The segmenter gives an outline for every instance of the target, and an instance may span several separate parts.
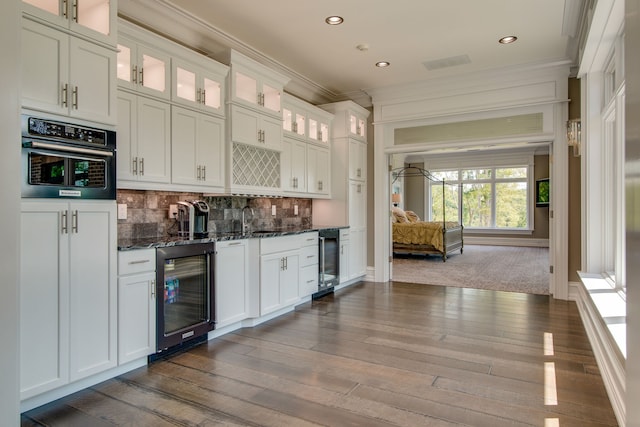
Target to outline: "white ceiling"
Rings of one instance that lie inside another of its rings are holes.
[[[576,62],[578,38],[584,13],[583,0],[267,0],[119,0],[119,10],[122,15],[199,49],[215,58],[220,58],[222,51],[231,47],[264,63],[275,65],[292,77],[292,92],[303,97],[295,88],[305,87],[329,101],[366,96],[367,89],[396,85],[447,76],[458,76],[483,70],[557,61]],[[461,56],[468,55],[469,63],[432,70],[426,68],[424,62]],[[345,22],[339,26],[329,26],[324,21],[328,15],[341,15]],[[500,45],[497,39],[508,35],[518,36],[517,42],[509,45]],[[391,62],[388,68],[378,68],[373,65],[382,60]],[[361,51],[356,46],[366,44],[369,50]]]

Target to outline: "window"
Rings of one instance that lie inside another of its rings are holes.
[[[452,221],[462,220],[462,224],[467,228],[483,229],[516,230],[530,230],[530,208],[533,202],[530,195],[530,166],[504,166],[489,168],[463,168],[455,170],[432,171],[433,176],[442,182],[431,182],[429,189],[430,193],[429,197],[431,209],[431,220],[440,221],[444,219]]]

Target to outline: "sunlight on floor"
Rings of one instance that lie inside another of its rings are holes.
[[[559,419],[557,418],[546,418],[545,421],[544,427],[558,427],[560,426]]]
[[[553,334],[551,333],[545,332],[544,335],[544,356],[553,356],[554,354],[553,339]]]
[[[554,362],[544,362],[544,405],[558,405],[556,381],[555,364]],[[545,332],[543,335],[543,350],[544,356],[554,356],[553,334],[549,332]],[[548,425],[547,420],[553,420],[551,419],[547,419],[544,426]]]

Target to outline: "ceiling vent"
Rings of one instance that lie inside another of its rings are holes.
[[[423,65],[430,71],[450,67],[462,65],[472,63],[468,55],[464,54],[465,55],[461,55],[445,58],[429,61],[424,62]]]

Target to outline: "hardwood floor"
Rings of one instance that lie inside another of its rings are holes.
[[[316,426],[452,426],[612,426],[617,424],[575,304],[537,295],[390,282],[385,284],[362,283],[302,306],[290,313],[254,328],[246,328],[113,379],[24,414],[21,426],[99,426],[118,425],[141,426]]]

